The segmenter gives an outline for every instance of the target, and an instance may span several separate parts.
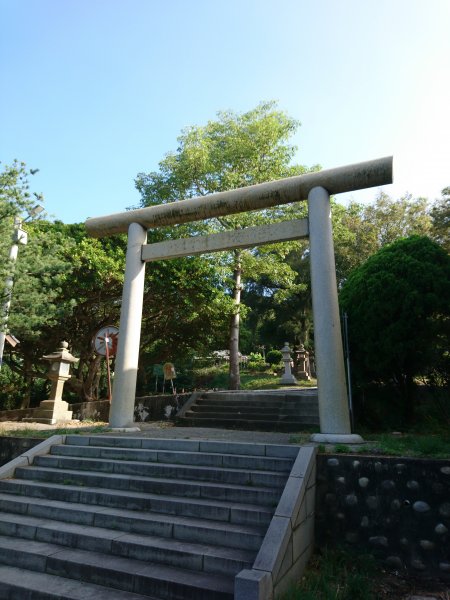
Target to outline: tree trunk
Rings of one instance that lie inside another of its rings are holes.
[[[23,364],[23,375],[25,383],[25,390],[20,406],[21,409],[26,409],[30,407],[31,397],[31,390],[33,381],[32,370],[32,362],[29,356],[24,355]]]
[[[229,382],[229,389],[234,390],[240,390],[239,349],[239,338],[240,316],[241,279],[242,272],[240,259],[241,255],[241,251],[235,251],[235,264],[233,273],[234,287],[233,292],[234,310],[230,320],[230,359]]]
[[[96,379],[97,375],[100,369],[100,365],[103,358],[102,356],[96,355],[88,364],[88,372],[85,379],[83,383],[82,392],[82,402],[91,401],[97,399],[95,395],[96,384],[97,386]]]

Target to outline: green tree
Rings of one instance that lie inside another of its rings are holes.
[[[430,213],[432,221],[432,226],[431,235],[446,251],[450,253],[450,187],[446,187],[441,191],[442,198],[434,203]]]
[[[291,164],[296,148],[288,142],[298,128],[299,123],[278,109],[275,102],[267,102],[246,113],[238,114],[231,111],[219,112],[215,121],[210,121],[204,126],[194,126],[184,129],[178,139],[178,149],[174,152],[169,152],[159,164],[159,170],[148,174],[140,173],[136,180],[136,186],[140,193],[142,206],[149,206],[246,186],[306,172],[306,167]],[[278,245],[268,248],[249,251],[236,250],[219,258],[219,265],[231,275],[224,283],[233,298],[234,308],[231,312],[229,329],[230,361],[230,388],[239,389],[239,364],[238,355],[241,306],[240,297],[244,279],[272,278],[287,285],[295,276],[284,259],[291,245]],[[191,232],[213,231],[236,229],[284,218],[288,215],[298,214],[300,208],[293,206],[214,219],[208,223],[188,226]],[[186,225],[178,229],[178,235],[186,231]]]
[[[8,329],[20,340],[20,344],[14,352],[9,346],[5,348],[6,365],[1,375],[4,388],[9,389],[9,381],[21,382],[17,389],[17,395],[21,397],[23,406],[29,405],[32,381],[40,373],[33,368],[35,343],[42,335],[45,328],[56,324],[65,314],[66,306],[57,300],[64,279],[70,268],[70,260],[66,260],[64,253],[64,240],[52,232],[47,233],[41,227],[41,220],[23,222],[21,226],[28,234],[28,245],[20,245],[18,260],[10,261],[8,257],[13,231],[18,227],[14,223],[15,219],[19,219],[37,203],[43,201],[42,194],[29,194],[29,174],[35,174],[37,170],[28,171],[25,164],[16,161],[10,166],[6,166],[0,174],[0,250],[1,254],[0,267],[0,299],[2,307],[10,295],[11,288],[5,287],[5,283],[8,279],[13,285],[9,316],[3,310],[1,328],[5,331],[7,317]]]
[[[423,198],[414,198],[410,195],[406,195],[396,201],[383,192],[376,197],[374,204],[365,205],[351,203],[346,207],[333,201],[332,208],[333,230],[335,251],[336,267],[338,286],[342,285],[351,271],[362,264],[372,255],[384,246],[400,239],[413,235],[429,235],[432,229],[432,221],[427,200]]]
[[[341,307],[349,314],[349,331],[353,368],[359,381],[365,383],[376,381],[384,383],[395,382],[401,392],[404,405],[405,416],[410,422],[414,411],[412,390],[414,377],[425,374],[442,360],[443,355],[448,352],[450,337],[450,257],[440,246],[427,237],[411,236],[384,247],[351,273],[340,294]]]

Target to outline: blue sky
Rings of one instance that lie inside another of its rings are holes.
[[[3,86],[0,96],[0,160],[8,165],[15,157],[40,170],[31,181],[34,191],[43,192],[48,213],[65,222],[83,221],[87,218],[120,211],[140,201],[133,182],[137,172],[155,170],[166,151],[176,149],[176,137],[184,126],[207,123],[220,110],[248,111],[263,100],[277,99],[281,108],[303,123],[294,141],[299,147],[296,162],[328,168],[394,154],[395,184],[383,189],[396,198],[407,192],[435,199],[450,182],[450,8],[449,0],[165,0],[0,0],[0,63]],[[340,196],[341,201],[353,200],[374,201],[377,189]]]

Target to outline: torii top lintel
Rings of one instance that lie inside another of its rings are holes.
[[[262,209],[307,199],[309,192],[316,187],[324,187],[330,195],[389,184],[393,182],[393,156],[320,171],[213,194],[203,197],[186,199],[171,203],[87,219],[85,225],[89,234],[94,237],[100,237],[127,232],[130,223],[138,223],[147,229],[157,227],[183,223],[243,212]]]

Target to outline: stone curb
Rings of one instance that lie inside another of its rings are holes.
[[[314,515],[315,465],[317,450],[313,445],[300,448],[283,493],[252,568],[241,571],[235,578],[235,600],[271,600],[277,594],[285,592],[289,584],[300,577],[312,551],[314,539]]]

